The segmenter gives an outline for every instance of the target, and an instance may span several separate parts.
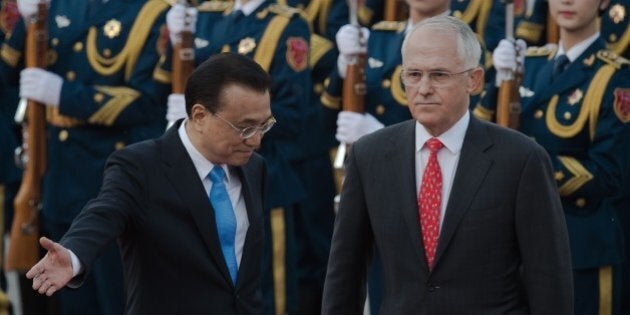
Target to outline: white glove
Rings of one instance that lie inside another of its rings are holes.
[[[40,0],[17,0],[17,4],[19,13],[20,13],[25,21],[26,21],[31,17],[37,13],[38,3],[39,5]],[[46,3],[49,4],[51,0],[46,0]]]
[[[169,123],[174,122],[180,119],[187,117],[185,102],[185,96],[182,94],[170,94],[168,98],[167,105],[167,109],[166,118]]]
[[[337,120],[337,124],[336,139],[343,143],[349,144],[353,143],[364,135],[371,133],[384,127],[384,125],[371,115],[367,113],[362,114],[348,111],[343,111],[339,113]]]
[[[517,70],[517,68],[523,66],[525,53],[527,46],[524,40],[518,39],[514,42],[503,38],[495,49],[492,56],[493,60],[493,65],[496,70],[496,75],[495,82],[497,86],[500,86],[501,82],[511,79],[512,73]]]
[[[356,54],[367,52],[367,44],[361,45],[359,43],[359,29],[358,27],[348,24],[343,26],[342,26],[336,34],[336,42],[339,52],[337,63],[339,74],[344,79],[347,66],[352,60]],[[367,43],[371,32],[363,26],[360,30],[363,38],[363,42]]]
[[[193,7],[186,7],[180,4],[176,4],[168,11],[166,17],[167,27],[169,31],[169,37],[172,44],[180,43],[181,39],[179,34],[184,31],[188,31],[194,34],[196,29],[197,13],[197,9]]]
[[[59,105],[63,80],[60,76],[51,72],[38,68],[26,68],[20,72],[20,88],[19,93],[21,98],[27,98],[48,105],[57,107]]]

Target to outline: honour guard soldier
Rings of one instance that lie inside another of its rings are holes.
[[[197,8],[198,14],[181,14],[187,11],[174,7],[168,12],[167,23],[171,35],[183,29],[178,25],[188,25],[188,30],[195,32],[195,58],[197,65],[211,55],[222,52],[236,52],[252,58],[262,66],[272,77],[271,99],[271,109],[278,123],[263,139],[260,151],[267,161],[269,174],[269,191],[266,207],[269,211],[266,215],[265,265],[263,271],[263,296],[266,301],[264,314],[281,314],[296,311],[298,302],[297,257],[295,245],[294,216],[295,207],[306,195],[305,188],[294,166],[305,158],[301,142],[303,131],[314,127],[305,125],[311,111],[310,98],[311,81],[308,61],[310,33],[308,24],[297,9],[275,3],[270,0],[246,0],[233,2],[209,1],[200,4]],[[171,95],[169,99],[169,112],[180,112],[179,118],[183,117],[184,100],[181,96]],[[168,50],[165,61],[157,71],[167,80],[170,69]],[[192,17],[196,17],[194,22],[183,23]]]
[[[18,91],[16,87],[3,84],[0,87],[0,129],[0,164],[0,235],[4,236],[9,230],[11,226],[13,211],[13,199],[18,189],[21,176],[20,170],[16,167],[14,159],[14,151],[19,145],[20,134],[18,126],[13,120],[18,101]],[[3,0],[0,4],[0,45],[4,42],[5,38],[10,34],[19,17],[17,6],[14,0]],[[0,314],[9,314],[9,300],[6,294],[7,290],[7,285],[4,273],[0,274]],[[0,256],[0,266],[4,267],[4,250]],[[0,249],[4,249],[4,246],[0,246]]]
[[[630,58],[630,6],[630,2],[623,0],[611,0],[611,3],[608,8],[603,14],[601,18],[601,28],[602,36],[608,43],[610,50],[626,58]]]
[[[37,11],[39,0],[17,0],[18,6],[23,19],[16,24],[11,37],[2,45],[0,68],[2,78],[10,84],[19,85],[20,96],[46,105],[47,119],[47,151],[46,171],[43,181],[43,208],[40,214],[42,232],[46,233],[54,240],[59,240],[85,203],[96,196],[100,187],[106,158],[114,151],[134,142],[158,136],[163,130],[167,88],[153,80],[152,74],[159,57],[156,47],[168,4],[162,0],[105,0],[83,1],[53,0],[49,2],[47,26],[48,32],[48,64],[46,69],[34,68],[22,69],[24,60],[25,25]],[[78,290],[63,289],[59,296],[61,311],[65,314],[122,314],[124,310],[121,261],[117,246],[112,246],[94,266],[86,283]]]
[[[555,176],[566,217],[572,254],[576,314],[619,314],[621,277],[621,265],[623,258],[623,233],[617,215],[617,206],[611,197],[621,195],[624,176],[628,164],[630,108],[630,62],[606,48],[606,42],[598,30],[597,16],[605,11],[609,4],[609,0],[589,0],[577,1],[549,0],[550,11],[560,28],[560,44],[529,48],[524,59],[524,76],[519,90],[521,99],[520,131],[533,138],[548,151],[555,169]],[[502,41],[493,56],[495,67],[499,70],[514,69],[518,63],[513,44]],[[487,87],[488,92],[474,112],[477,117],[491,119],[494,110],[495,92]]]
[[[452,16],[456,17],[467,23],[480,38],[483,47],[490,51],[494,50],[500,40],[505,37],[505,7],[502,0],[458,0],[451,2],[450,8]]]

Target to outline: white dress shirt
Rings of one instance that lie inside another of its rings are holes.
[[[249,222],[244,198],[242,192],[242,185],[240,179],[237,175],[235,170],[225,165],[221,165],[226,175],[225,182],[229,197],[232,204],[236,220],[235,251],[237,261],[239,268],[241,261],[246,234],[249,226]],[[189,120],[184,120],[178,130],[179,135],[186,150],[191,158],[204,187],[207,197],[213,184],[208,175],[215,165],[204,157],[192,144],[186,132],[185,126]]]
[[[442,226],[456,170],[461,154],[461,150],[470,119],[470,115],[467,110],[460,120],[445,132],[437,137],[444,146],[438,153],[438,161],[442,175],[442,186],[440,216],[440,232]],[[426,141],[433,137],[426,130],[418,121],[415,128],[415,145],[416,187],[417,197],[419,196],[423,173],[430,155],[429,149],[425,145]]]
[[[566,54],[570,62],[574,61],[594,42],[598,39],[601,33],[597,32],[595,34],[575,45],[567,51],[565,51],[560,42],[558,46],[558,51],[555,58],[559,57],[558,56]]]

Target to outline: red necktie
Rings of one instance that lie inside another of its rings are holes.
[[[433,263],[438,241],[439,233],[439,225],[441,201],[442,181],[442,176],[440,167],[437,158],[437,154],[444,145],[436,138],[432,138],[425,142],[430,152],[430,156],[424,171],[418,201],[418,206],[420,213],[420,220],[423,243],[425,247],[425,251],[429,268],[433,268]]]

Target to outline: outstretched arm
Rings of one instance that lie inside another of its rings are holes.
[[[40,245],[47,250],[47,254],[34,266],[28,271],[26,275],[28,279],[33,279],[33,289],[38,291],[41,294],[51,295],[65,286],[73,278],[73,272],[70,251],[58,243],[55,242],[43,236],[40,240]]]

